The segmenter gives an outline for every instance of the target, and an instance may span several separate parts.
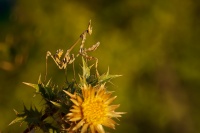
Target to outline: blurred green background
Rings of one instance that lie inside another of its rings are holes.
[[[18,123],[10,126],[7,125],[15,118],[14,109],[18,110],[19,112],[23,110],[23,103],[29,108],[32,104],[39,108],[43,105],[40,96],[33,97],[34,90],[29,87],[22,84],[23,81],[36,83],[40,74],[44,77],[45,71],[45,57],[48,50],[53,53],[60,48],[66,50],[74,43],[79,36],[87,27],[89,19],[92,19],[93,32],[92,36],[88,36],[86,42],[86,48],[100,40],[101,44],[97,51],[90,53],[99,59],[99,72],[102,73],[106,72],[109,65],[111,74],[120,74],[124,76],[113,80],[114,85],[108,84],[110,90],[114,90],[118,97],[115,102],[121,104],[120,108],[116,110],[128,112],[117,122],[121,125],[116,126],[116,130],[107,129],[111,133],[120,133],[124,132],[129,133],[200,133],[200,127],[200,42],[200,2],[197,0],[96,0],[81,1],[77,0],[0,0],[0,132],[5,133],[22,132],[26,127],[25,123],[20,127]],[[62,85],[63,81],[63,71],[59,70],[52,60],[48,60],[48,78],[52,78],[55,84]],[[77,69],[81,69],[80,62],[76,66]]]

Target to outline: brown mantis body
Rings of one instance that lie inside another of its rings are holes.
[[[52,58],[60,70],[61,69],[66,69],[68,65],[73,63],[75,61],[75,57],[74,54],[70,54],[70,53],[73,49],[79,42],[81,39],[81,43],[79,53],[75,56],[78,57],[80,55],[84,57],[88,60],[92,60],[94,59],[96,60],[95,69],[96,67],[96,72],[97,76],[99,75],[97,70],[98,60],[97,58],[93,57],[88,55],[87,52],[95,51],[98,47],[100,44],[100,42],[98,42],[90,47],[91,48],[84,48],[85,40],[86,40],[86,36],[87,34],[91,35],[92,33],[91,21],[90,19],[89,24],[87,30],[84,31],[80,36],[76,42],[68,49],[63,57],[62,58],[63,52],[62,48],[57,50],[55,55],[52,55],[50,51],[47,51],[46,58],[46,74],[45,78],[46,80],[47,72],[47,62],[49,55]]]

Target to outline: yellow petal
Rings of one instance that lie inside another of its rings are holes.
[[[104,95],[105,91],[103,90],[105,89],[99,88],[96,95],[99,97],[103,97],[101,96]]]
[[[76,113],[80,113],[81,112],[80,108],[78,109],[70,109],[71,112]]]
[[[70,100],[77,106],[80,106],[80,102],[79,104],[78,101],[74,99],[71,98]]]
[[[90,93],[90,99],[93,99],[95,95],[95,88],[91,88]]]
[[[77,100],[79,104],[80,102],[80,105],[83,101],[81,97],[77,95]]]
[[[73,116],[73,113],[68,113],[67,116]]]
[[[106,92],[102,97],[103,101],[107,101],[110,97],[113,92]]]
[[[72,129],[74,131],[81,127],[85,122],[86,121],[82,120]]]
[[[94,125],[91,124],[90,127],[91,133],[95,133],[95,130]]]
[[[113,111],[121,105],[119,104],[117,105],[112,105],[108,106],[108,109],[109,111]]]
[[[82,119],[82,117],[83,117],[81,113],[69,113],[66,115],[69,120],[72,121],[76,121]]]
[[[99,124],[95,126],[96,131],[99,133],[105,133],[103,126],[100,124]]]
[[[86,133],[88,128],[89,124],[84,124],[81,130],[81,133]]]
[[[84,88],[83,90],[84,94],[84,98],[87,98],[89,95],[89,90]]]
[[[107,115],[109,117],[117,117],[115,118],[120,117],[121,117],[121,115],[113,111],[112,112],[108,112]]]
[[[109,104],[113,102],[113,100],[114,100],[118,97],[116,96],[115,96],[111,98],[106,101],[105,100],[105,104],[109,105]]]
[[[102,125],[103,125],[110,128],[115,129],[115,124],[117,124],[115,121],[110,118],[108,118],[104,121],[103,121]]]
[[[70,97],[75,99],[76,97],[76,96],[72,94],[65,90],[63,90],[66,94],[70,96]]]
[[[72,108],[76,109],[80,109],[80,107],[75,105],[73,105]]]
[[[83,118],[81,117],[75,117],[73,118],[72,118],[68,121],[77,121]]]

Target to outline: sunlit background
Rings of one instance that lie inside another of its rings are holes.
[[[42,104],[42,100],[39,96],[34,97],[34,90],[22,83],[23,81],[37,83],[40,73],[44,79],[45,71],[45,60],[47,51],[54,53],[58,49],[64,49],[65,51],[77,40],[79,36],[87,27],[89,20],[92,19],[93,30],[93,34],[87,37],[86,43],[86,47],[92,46],[95,42],[100,41],[102,45],[94,52],[90,53],[99,59],[99,72],[102,73],[106,72],[109,66],[111,74],[121,74],[123,76],[113,80],[108,89],[113,90],[118,97],[115,103],[120,103],[121,105],[117,111],[122,111],[127,112],[120,120],[116,130],[106,129],[111,133],[200,133],[200,59],[200,2],[196,0],[95,0],[82,1],[74,0],[0,0],[0,132],[4,133],[23,132],[27,125],[24,122],[20,128],[20,123],[9,126],[8,125],[15,117],[14,108],[19,112],[23,110],[23,104],[28,107],[33,106],[41,108]],[[63,71],[59,70],[53,61],[49,58],[48,63],[48,78],[52,78],[55,84],[62,85],[63,81]],[[80,62],[76,64],[76,69],[81,69]]]

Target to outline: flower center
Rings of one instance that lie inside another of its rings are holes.
[[[83,110],[83,115],[87,122],[91,124],[101,124],[103,122],[106,115],[106,108],[105,104],[104,104],[99,100],[95,99],[97,100],[91,100],[87,102],[85,102],[82,104]]]

